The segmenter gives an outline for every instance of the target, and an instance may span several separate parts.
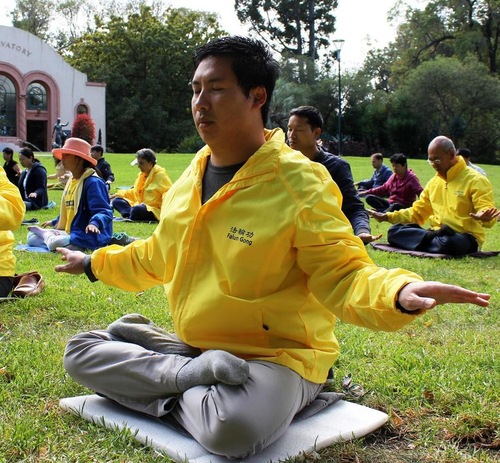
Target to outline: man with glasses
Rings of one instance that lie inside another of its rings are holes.
[[[463,255],[479,251],[485,239],[484,229],[492,227],[496,222],[500,212],[495,206],[492,186],[488,179],[473,169],[468,169],[462,157],[458,156],[453,141],[443,136],[438,136],[430,142],[428,149],[428,163],[435,169],[436,174],[427,184],[419,198],[411,207],[394,212],[382,213],[369,210],[369,214],[379,222],[388,221],[395,224],[388,230],[388,240],[391,245],[404,249],[453,255]],[[421,226],[429,220],[430,229],[426,230]]]

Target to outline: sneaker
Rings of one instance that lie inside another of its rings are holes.
[[[32,219],[27,219],[22,221],[22,224],[25,225],[30,225],[28,224],[34,225],[39,224],[39,222],[37,218],[30,218]]]
[[[123,232],[117,232],[113,233],[112,237],[109,243],[110,245],[115,244],[122,246],[126,246],[131,243],[137,240],[138,238],[128,236],[127,233]]]

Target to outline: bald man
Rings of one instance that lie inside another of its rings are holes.
[[[369,214],[379,222],[388,221],[396,225],[391,226],[388,232],[388,240],[391,245],[404,249],[455,255],[463,255],[479,251],[485,240],[485,228],[493,227],[500,212],[495,206],[492,186],[488,179],[473,169],[468,169],[462,157],[458,156],[453,142],[445,136],[438,136],[431,141],[428,148],[428,162],[437,173],[427,184],[419,198],[411,207],[394,212],[382,213],[369,211]],[[426,230],[421,226],[429,220],[430,229]]]

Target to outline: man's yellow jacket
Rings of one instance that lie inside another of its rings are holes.
[[[485,240],[484,228],[490,228],[497,222],[496,218],[489,222],[483,222],[472,218],[469,214],[495,207],[493,191],[491,184],[487,177],[467,166],[463,158],[459,155],[458,163],[449,169],[445,178],[437,174],[428,182],[420,196],[410,208],[388,213],[387,216],[390,223],[416,223],[422,226],[427,220],[431,229],[439,229],[444,223],[460,233],[468,233],[474,236],[480,248]]]
[[[406,283],[422,280],[419,276],[404,270],[379,268],[370,259],[361,240],[354,236],[350,225],[341,210],[341,193],[326,169],[286,145],[283,131],[265,132],[267,141],[211,199],[201,205],[202,178],[210,151],[208,147],[203,148],[165,196],[159,225],[150,238],[135,242],[124,248],[116,247],[99,249],[91,255],[91,268],[94,275],[105,283],[130,291],[139,291],[164,283],[176,333],[184,342],[202,349],[222,349],[245,359],[262,359],[289,367],[311,382],[322,383],[340,351],[334,332],[336,319],[377,330],[396,330],[416,317],[402,313],[395,305],[398,292]]]

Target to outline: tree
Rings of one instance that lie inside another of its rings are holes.
[[[399,28],[397,37],[393,46],[398,52],[400,61],[397,65],[402,73],[409,69],[413,69],[423,62],[441,56],[449,57],[454,56],[462,60],[469,54],[473,54],[477,60],[487,65],[491,73],[497,73],[497,58],[500,34],[500,0],[434,0],[427,3],[425,9],[408,8],[404,13],[404,22]],[[393,18],[402,13],[397,9],[393,9],[392,14]]]
[[[315,76],[314,64],[320,55],[320,51],[329,47],[331,35],[335,30],[335,18],[332,13],[338,4],[338,0],[279,0],[272,2],[268,0],[235,0],[234,4],[238,19],[243,23],[249,25],[251,30],[256,33],[286,59],[295,60],[298,70],[296,78],[301,83],[312,82]]]
[[[409,74],[408,78],[394,94],[392,102],[393,108],[389,122],[394,143],[404,151],[425,153],[425,146],[435,135],[446,135],[453,139],[457,146],[465,146],[473,150],[480,162],[495,162],[495,157],[500,145],[500,83],[497,78],[490,76],[485,65],[479,65],[475,59],[470,59],[463,63],[454,58],[441,58],[424,63]],[[420,147],[413,145],[418,139]]]
[[[223,34],[215,15],[186,9],[176,9],[168,8],[162,13],[142,4],[137,11],[129,12],[125,15],[113,16],[107,22],[98,18],[96,31],[85,35],[70,47],[68,61],[78,69],[88,75],[91,80],[106,82],[107,124],[108,145],[114,151],[134,151],[146,147],[161,150],[173,151],[184,138],[191,136],[194,132],[190,111],[191,90],[188,84],[192,71],[192,55],[195,47]]]
[[[79,114],[75,119],[72,126],[71,136],[83,139],[92,145],[95,143],[95,125],[91,117],[86,114]]]
[[[31,33],[37,36],[43,40],[47,40],[50,21],[55,11],[55,4],[53,0],[17,0],[15,8],[11,13],[12,21],[13,26]]]

